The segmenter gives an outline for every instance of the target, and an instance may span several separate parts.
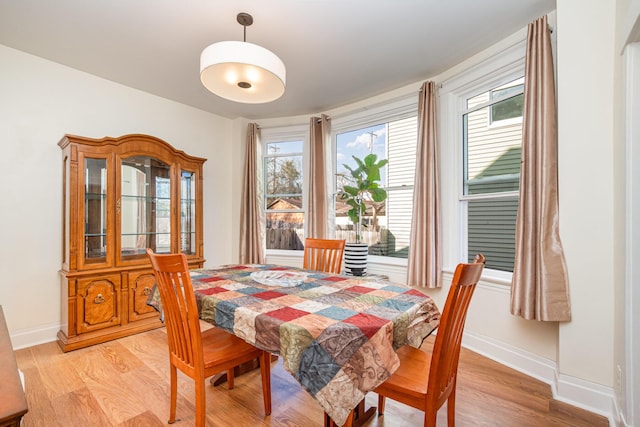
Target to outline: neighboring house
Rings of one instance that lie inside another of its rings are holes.
[[[271,249],[294,250],[301,250],[305,247],[303,243],[304,237],[304,213],[299,211],[302,207],[301,199],[293,198],[275,198],[267,205],[266,224],[266,248]]]
[[[298,210],[302,208],[302,204],[300,200],[296,199],[282,198],[277,198],[267,205],[267,210],[280,211],[284,211],[277,214],[277,218],[272,218],[267,215],[267,222],[272,221],[280,221],[287,224],[298,225],[304,223],[304,214],[300,212],[288,212],[291,210]]]

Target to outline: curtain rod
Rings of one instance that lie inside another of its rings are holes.
[[[256,123],[258,127],[258,129],[265,129],[274,128],[278,128],[283,127],[279,125],[275,126],[263,126]],[[321,118],[317,118],[316,123],[321,123],[322,119]],[[331,117],[327,115],[326,118],[327,120],[331,120]],[[300,123],[299,125],[301,125]]]

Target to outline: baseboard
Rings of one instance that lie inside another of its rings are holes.
[[[548,384],[553,388],[557,369],[556,363],[553,361],[528,352],[500,341],[487,337],[468,332],[464,332],[462,346],[498,362],[502,364]]]
[[[618,399],[614,399],[614,423],[612,424],[610,423],[611,426],[620,427],[632,427],[631,424],[627,423],[623,412],[618,403]]]
[[[553,361],[487,337],[465,332],[463,339],[463,346],[475,352],[550,385],[554,399],[586,410],[607,417],[611,426],[616,426],[615,405],[613,389],[594,383],[566,375],[558,374],[557,364]]]
[[[607,417],[611,426],[616,425],[615,421],[615,400],[613,388],[604,386],[567,375],[559,374],[556,380],[558,393],[554,392],[554,398],[565,403],[582,408],[594,413]]]
[[[45,343],[56,341],[57,332],[61,329],[61,326],[59,323],[47,325],[14,332],[11,336],[12,345],[14,350],[17,350]]]

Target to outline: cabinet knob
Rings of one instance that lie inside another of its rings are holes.
[[[95,297],[94,302],[96,304],[100,304],[104,302],[105,300],[102,294],[99,294]]]
[[[150,295],[152,290],[151,288],[147,286],[148,287],[144,287],[143,292],[143,293],[145,296],[149,296]]]

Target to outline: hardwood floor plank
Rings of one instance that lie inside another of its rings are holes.
[[[160,420],[156,415],[149,411],[147,411],[139,415],[116,426],[117,427],[159,427],[164,426],[167,424]]]
[[[50,395],[41,378],[37,365],[28,363],[23,364],[19,362],[19,366],[23,373],[25,378],[25,394],[27,399],[29,412],[25,416],[26,418],[31,412],[38,415],[32,417],[31,424],[23,418],[22,425],[29,425],[35,427],[57,427],[62,425],[58,423],[57,418]],[[20,350],[20,354],[24,355],[24,360],[29,360],[32,355],[30,349]]]
[[[133,394],[124,385],[126,384],[119,378],[106,383],[98,383],[91,380],[87,382],[87,387],[111,422],[111,425],[116,425],[136,416],[147,410],[141,397]]]
[[[166,334],[162,328],[63,354],[54,342],[16,351],[18,366],[25,373],[26,393],[29,409],[23,420],[22,427],[115,426],[122,427],[166,425],[169,413],[169,367]],[[554,400],[548,385],[463,348],[460,358],[456,410],[456,427],[496,426],[505,427],[606,427],[608,419]],[[272,415],[265,417],[264,412],[259,369],[236,377],[235,389],[229,391],[226,383],[218,386],[207,386],[207,426],[288,427],[323,427],[323,411],[317,403],[282,366],[281,359],[272,364]],[[388,399],[384,417],[375,416],[364,425],[368,427],[422,426],[422,412]],[[176,426],[190,426],[194,424],[195,408],[193,402],[195,392],[193,382],[179,372]],[[438,425],[447,426],[446,405],[438,412]],[[377,396],[370,392],[366,398],[366,408],[377,405]],[[428,339],[423,346],[428,350],[434,340]]]
[[[97,383],[107,382],[115,376],[118,377],[120,372],[109,363],[105,363],[102,359],[100,345],[79,350],[85,353],[83,357],[77,358],[73,366],[74,370],[84,383],[91,381]]]
[[[145,366],[137,370],[128,372],[122,376],[122,381],[131,396],[135,396],[135,400],[139,402],[138,406],[143,409],[146,409],[160,419],[168,419],[170,391],[165,380],[152,370]]]
[[[87,387],[59,396],[54,399],[53,403],[56,419],[61,426],[81,426],[110,427],[112,423],[109,416],[104,413],[100,405],[95,399],[93,393]]]
[[[39,351],[38,347],[34,350],[33,355],[38,361],[37,366],[44,388],[49,394],[49,398],[52,400],[59,396],[69,393],[84,387],[84,383],[73,368],[73,361],[64,359],[55,354],[57,351],[54,346],[49,345],[44,351]],[[44,356],[42,360],[38,358]]]
[[[144,362],[129,351],[129,349],[120,342],[116,340],[116,341],[109,342],[104,345],[96,347],[104,359],[111,364],[113,368],[122,373],[130,372],[144,366]]]

